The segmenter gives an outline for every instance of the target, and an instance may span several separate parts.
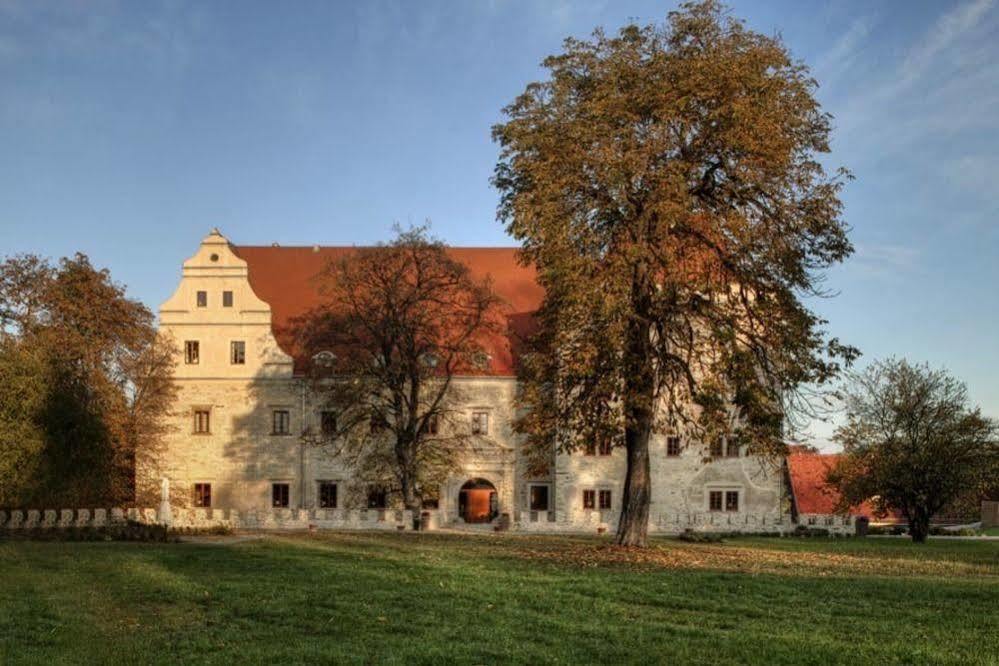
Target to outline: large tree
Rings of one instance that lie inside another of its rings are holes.
[[[139,302],[128,298],[121,286],[113,282],[108,271],[95,269],[84,255],[79,254],[56,265],[34,256],[12,257],[0,263],[0,484],[0,503],[75,506],[127,503],[136,499],[136,458],[154,464],[173,394],[172,372],[174,355],[171,343],[158,336],[151,312]]]
[[[999,473],[999,426],[970,404],[965,385],[946,372],[896,359],[873,363],[864,372],[853,374],[845,389],[846,421],[836,429],[835,439],[843,445],[845,454],[829,476],[829,481],[840,490],[843,508],[871,499],[877,511],[901,513],[908,522],[912,541],[925,542],[930,521],[943,508],[964,497],[980,498]]]
[[[762,454],[780,454],[786,415],[809,406],[807,391],[830,380],[856,351],[824,336],[823,321],[807,308],[802,297],[821,293],[822,270],[851,254],[838,195],[847,173],[828,175],[816,156],[829,150],[830,121],[813,96],[816,85],[806,66],[793,59],[779,38],[751,32],[711,0],[672,11],[664,25],[627,26],[612,38],[598,29],[590,40],[566,39],[563,53],[545,59],[549,78],[532,84],[504,110],[507,118],[492,131],[502,150],[493,181],[502,195],[498,213],[511,235],[524,243],[523,259],[534,264],[547,295],[538,316],[541,328],[522,364],[522,399],[528,412],[518,425],[534,448],[572,451],[600,439],[627,449],[627,473],[616,541],[626,545],[645,545],[650,503],[649,440],[653,430],[670,427],[700,433],[702,442],[723,432]]]
[[[312,359],[311,373],[315,388],[332,416],[306,438],[352,465],[358,479],[392,493],[417,517],[424,499],[437,497],[439,487],[460,462],[463,452],[476,439],[466,419],[458,417],[463,395],[453,378],[458,374],[482,374],[488,361],[487,338],[499,331],[498,300],[487,280],[476,280],[465,265],[453,258],[442,243],[428,236],[425,226],[401,231],[390,244],[358,249],[339,261],[331,263],[317,279],[325,301],[298,321],[299,343]]]

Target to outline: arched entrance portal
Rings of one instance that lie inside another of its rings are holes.
[[[486,479],[478,478],[467,481],[461,488],[459,492],[458,504],[459,512],[466,523],[487,523],[492,521],[498,513],[498,501],[496,487]]]

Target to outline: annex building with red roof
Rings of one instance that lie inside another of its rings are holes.
[[[363,486],[348,462],[306,442],[303,434],[321,426],[324,404],[303,373],[310,359],[295,345],[295,319],[322,302],[317,277],[329,263],[357,251],[351,247],[240,246],[213,230],[183,264],[179,286],[159,310],[160,333],[173,339],[178,355],[175,373],[177,395],[172,426],[159,453],[139,463],[139,474],[164,483],[176,525],[278,528],[333,527],[407,530],[413,524],[394,494]],[[474,278],[489,278],[503,305],[504,327],[487,340],[487,362],[478,371],[453,378],[462,398],[461,413],[478,425],[475,441],[423,512],[430,526],[464,527],[474,523],[538,531],[591,532],[614,530],[618,518],[626,463],[623,449],[554,455],[555,463],[545,477],[531,476],[512,424],[516,416],[517,364],[521,344],[535,329],[534,315],[545,296],[532,268],[519,261],[517,248],[452,248],[447,252],[466,265]],[[788,475],[782,462],[767,461],[723,440],[711,444],[677,433],[656,433],[651,443],[652,494],[649,531],[669,534],[692,530],[719,532],[786,532],[794,529]],[[799,507],[819,497],[802,485],[793,495]],[[851,530],[847,520],[836,529]]]

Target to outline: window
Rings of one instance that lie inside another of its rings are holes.
[[[713,458],[721,458],[724,454],[724,443],[725,445],[724,437],[718,437],[712,441],[710,449],[710,456]]]
[[[594,509],[596,506],[596,494],[594,490],[583,490],[583,509]]]
[[[529,508],[533,511],[547,511],[549,508],[549,486],[545,485],[531,485],[529,488]]]
[[[430,414],[425,419],[421,430],[422,434],[429,435],[438,435],[439,422],[437,414]]]
[[[206,409],[196,409],[194,412],[194,433],[199,434],[210,434],[210,410]]]
[[[666,455],[669,457],[678,457],[680,454],[680,438],[677,436],[668,436],[666,444]]]
[[[370,487],[368,491],[367,504],[367,508],[372,509],[382,509],[386,508],[387,502],[387,494],[384,488],[378,487]]]
[[[185,341],[185,364],[198,364],[200,359],[200,350],[199,341]]]
[[[202,308],[207,307],[207,291],[197,291],[196,295],[196,299],[197,307]]]
[[[730,440],[727,443],[727,448],[726,453],[727,457],[739,457],[739,446],[737,442]]]
[[[487,435],[489,432],[489,414],[486,412],[472,412],[472,434],[483,435]]]
[[[709,511],[722,511],[723,491],[709,491]]]
[[[612,505],[612,497],[611,490],[599,490],[599,509],[610,509]]]
[[[319,483],[319,508],[331,509],[337,507],[337,484],[333,482],[323,481]]]
[[[434,510],[439,509],[439,497],[423,497],[421,504],[422,509],[432,509]]]
[[[233,307],[233,291],[222,291],[222,303],[223,307]]]
[[[244,365],[246,356],[245,351],[245,341],[232,341],[231,344],[230,363],[234,365]]]
[[[739,491],[727,491],[725,494],[725,511],[739,511]]]
[[[288,483],[274,483],[272,486],[272,508],[288,508],[290,505],[290,487]]]
[[[585,444],[583,453],[587,456],[592,456],[596,455],[596,445],[593,441],[589,441]]]
[[[290,434],[290,412],[287,410],[274,410],[272,417],[272,435],[286,435]]]
[[[194,486],[194,506],[201,508],[208,508],[212,506],[211,495],[211,483],[196,483]]]
[[[336,433],[337,429],[337,420],[336,413],[332,411],[322,411],[320,417],[321,431],[323,435],[332,435]]]
[[[612,442],[608,439],[604,439],[600,441],[598,448],[599,455],[606,456],[611,455],[612,451]]]

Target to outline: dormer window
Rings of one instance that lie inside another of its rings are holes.
[[[196,291],[196,301],[197,307],[202,308],[207,307],[207,291]]]
[[[222,306],[228,308],[233,306],[233,291],[222,291]]]

